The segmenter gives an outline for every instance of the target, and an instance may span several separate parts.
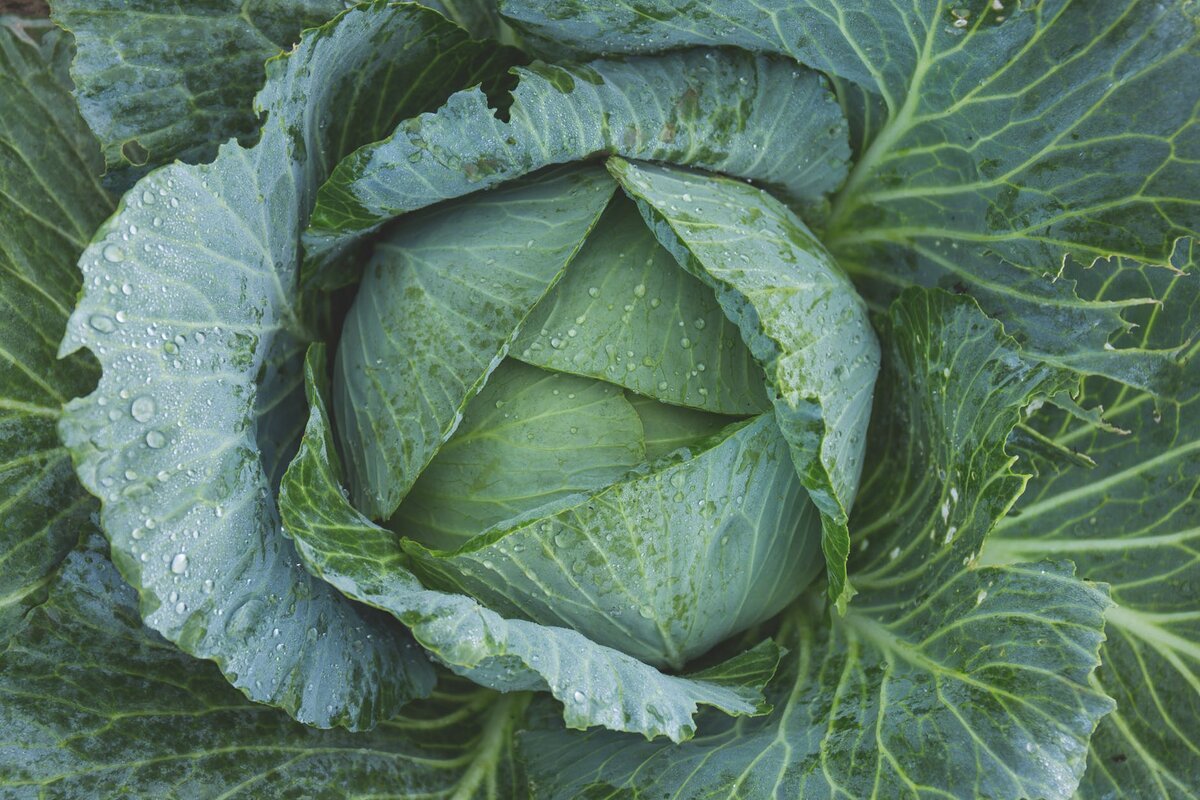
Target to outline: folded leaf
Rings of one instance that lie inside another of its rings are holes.
[[[845,122],[823,79],[787,61],[728,51],[693,51],[627,61],[598,61],[578,66],[533,65],[513,70],[518,79],[506,121],[499,120],[479,89],[456,93],[440,111],[405,120],[389,138],[361,149],[341,163],[322,189],[304,241],[306,252],[305,282],[329,288],[351,281],[355,276],[330,268],[338,255],[388,219],[438,202],[493,187],[549,165],[571,162],[606,153],[692,165],[765,182],[802,207],[816,207],[845,178],[847,150]]]
[[[797,479],[786,442],[770,413],[729,427],[683,451],[603,487],[570,495],[488,530],[449,553],[433,552],[413,542],[403,542],[415,572],[428,585],[468,594],[502,615],[566,627],[647,663],[680,669],[725,639],[779,613],[820,572],[820,516]]]
[[[1123,327],[1121,311],[1139,298],[1115,298],[1108,302],[1074,292],[1070,281],[1054,280],[1068,254],[1086,264],[1113,254],[1161,265],[1171,259],[1177,238],[1200,232],[1200,209],[1193,189],[1200,181],[1200,122],[1195,113],[1200,96],[1200,26],[1191,0],[1132,0],[1102,3],[1074,0],[885,4],[862,0],[716,0],[700,14],[669,1],[564,3],[553,0],[501,0],[502,12],[520,31],[552,52],[641,54],[688,46],[730,46],[785,55],[832,75],[849,117],[870,130],[855,137],[871,140],[834,201],[825,243],[871,298],[881,304],[908,285],[960,286],[973,294],[1036,354],[1086,374],[1098,374],[1165,395],[1182,379],[1175,360],[1106,348],[1110,335]],[[863,102],[862,89],[879,99]],[[881,106],[887,119],[875,121]]]
[[[371,523],[350,505],[342,488],[340,470],[322,395],[324,347],[316,344],[309,351],[306,374],[311,413],[299,453],[286,472],[279,497],[283,523],[307,569],[349,596],[393,614],[411,629],[416,640],[452,671],[499,691],[547,690],[563,704],[563,719],[568,727],[579,729],[595,726],[681,741],[694,735],[693,718],[700,705],[712,706],[730,715],[749,715],[763,712],[761,685],[729,685],[729,681],[710,682],[666,675],[630,656],[595,643],[573,630],[502,617],[468,597],[425,589],[406,568],[406,558],[395,535]],[[757,682],[769,678],[770,671],[754,670],[748,676]]]
[[[462,420],[463,412],[504,356],[517,331],[534,306],[560,278],[611,197],[615,185],[598,166],[563,169],[436,208],[404,220],[376,244],[375,253],[343,328],[336,361],[335,404],[355,505],[376,520],[389,518],[430,460]]]
[[[608,166],[628,194],[635,199],[658,240],[688,272],[715,291],[718,301],[766,374],[778,424],[789,444],[795,469],[822,515],[830,596],[842,611],[852,592],[845,578],[849,539],[846,520],[858,489],[878,362],[878,344],[862,304],[849,281],[801,221],[781,203],[755,187],[729,179],[699,175],[667,167],[640,165],[613,158]]]
[[[380,106],[400,115],[415,113],[434,95],[476,77],[492,51],[437,15],[413,5],[362,4],[307,36],[295,51],[268,63],[268,81],[257,102],[267,116],[260,142],[250,150],[229,142],[210,165],[165,167],[142,179],[128,194],[82,256],[85,291],[69,322],[63,354],[87,347],[99,358],[104,371],[96,393],[72,402],[59,428],[86,487],[102,500],[101,521],[118,568],[138,590],[145,623],[189,653],[216,661],[229,680],[254,700],[278,705],[305,723],[365,728],[394,715],[404,701],[429,693],[434,678],[430,665],[391,619],[356,605],[300,568],[293,546],[280,533],[272,478],[290,457],[303,421],[301,354],[313,322],[297,292],[298,240],[317,186],[340,154],[378,136],[389,122]],[[447,49],[458,54],[435,79],[400,85],[386,77],[427,65]]]
[[[761,371],[732,322],[722,312],[711,289],[683,270],[642,221],[635,204],[618,192],[562,280],[535,308],[510,349],[512,356],[544,368],[574,373],[612,382],[661,401],[724,414],[758,414],[770,408]]]
[[[619,388],[594,380],[541,370],[512,360],[502,362],[474,402],[466,409],[461,426],[424,471],[387,526],[427,546],[443,550],[454,550],[488,529],[556,501],[610,485],[647,460],[641,417]]]
[[[677,747],[604,732],[572,733],[552,728],[520,734],[537,796],[558,799],[584,796],[710,798],[714,786],[734,797],[774,798],[841,796],[860,798],[919,798],[935,788],[942,796],[1066,800],[1076,791],[1094,726],[1113,703],[1088,683],[1099,662],[1104,611],[1111,605],[1102,587],[1075,579],[1069,564],[1054,561],[983,569],[974,559],[989,528],[1020,492],[1026,477],[1012,473],[1003,443],[1027,402],[1070,381],[1070,375],[1023,358],[1012,340],[969,299],[910,289],[894,305],[881,335],[887,345],[872,433],[871,464],[853,520],[859,548],[852,565],[860,594],[844,616],[825,617],[800,604],[786,615],[778,639],[794,655],[767,691],[775,712],[749,721],[703,717],[697,737]]]

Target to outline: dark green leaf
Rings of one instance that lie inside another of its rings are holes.
[[[527,790],[522,768],[513,751],[513,733],[523,717],[528,695],[499,696],[451,676],[431,700],[414,704],[370,733],[322,731],[296,723],[276,709],[247,701],[212,665],[188,656],[141,625],[136,597],[102,554],[102,542],[69,555],[47,602],[32,613],[26,628],[0,657],[0,794],[7,798],[214,797],[271,800],[378,796],[383,787],[396,800],[478,800],[522,797]]]
[[[723,428],[733,422],[734,418],[676,406],[671,406],[643,396],[627,393],[627,398],[640,417],[643,426],[646,458],[650,461],[654,461],[682,447],[693,446],[705,439],[716,434]]]
[[[191,162],[212,160],[218,145],[230,137],[252,137],[259,127],[251,103],[264,81],[263,62],[297,42],[302,29],[324,23],[347,7],[343,0],[269,0],[251,3],[219,0],[56,0],[52,4],[55,21],[75,34],[79,50],[72,68],[80,110],[103,144],[104,156],[109,167],[162,165],[176,158]]]
[[[1136,285],[1168,299],[1166,305],[1146,315],[1140,328],[1127,335],[1130,344],[1150,349],[1175,348],[1189,339],[1182,391],[1176,398],[1157,398],[1100,378],[1087,381],[1080,401],[1090,406],[1103,406],[1106,420],[1127,431],[1124,435],[1101,430],[1063,412],[1034,417],[1043,433],[1060,446],[1088,454],[1098,465],[1091,470],[1035,460],[1040,473],[1012,516],[1003,521],[983,552],[986,562],[999,563],[1042,557],[1073,559],[1084,577],[1109,582],[1116,607],[1108,612],[1107,636],[1095,684],[1117,700],[1117,710],[1102,722],[1094,739],[1081,798],[1200,797],[1200,589],[1200,351],[1194,338],[1200,330],[1200,281],[1190,242],[1175,274],[1126,263],[1109,279],[1109,291],[1125,291]]]
[[[476,38],[489,38],[508,44],[517,44],[516,36],[499,15],[495,0],[420,0],[420,4],[437,10],[472,34]]]
[[[112,201],[96,180],[103,168],[97,144],[73,105],[67,68],[72,52],[70,37],[46,23],[0,18],[0,193],[0,561],[0,646],[27,604],[37,600],[50,572],[88,529],[96,504],[77,483],[67,451],[60,445],[55,428],[64,402],[91,389],[98,375],[94,359],[82,354],[59,362],[55,353],[81,281],[74,265],[95,228],[112,209]]]

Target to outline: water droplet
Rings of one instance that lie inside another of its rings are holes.
[[[573,695],[575,702],[580,704],[584,703],[586,698],[584,694],[580,691],[576,690]]]
[[[184,553],[180,553],[175,555],[171,562],[170,567],[173,574],[182,574],[188,569],[188,556]]]
[[[689,349],[692,344],[691,340],[687,337],[682,337],[679,342],[680,346],[684,349]]]
[[[108,262],[118,263],[123,261],[125,257],[125,252],[120,246],[111,243],[104,246],[102,250],[102,255]]]
[[[634,288],[633,293],[636,297],[641,298],[645,296],[646,292],[646,288],[644,284],[637,284]]]
[[[175,605],[175,610],[177,614],[182,614],[187,611],[187,607],[184,602],[180,601]]]
[[[132,287],[129,283],[125,283],[121,286],[121,290],[124,295],[128,296],[132,294]]]
[[[159,449],[165,446],[167,440],[164,434],[157,430],[150,430],[145,436],[145,441],[148,446],[153,449]]]
[[[112,318],[102,314],[93,314],[89,319],[90,326],[97,331],[103,333],[109,333],[115,330],[116,324]]]
[[[142,193],[142,201],[147,204],[154,204],[156,201],[155,195],[148,189]]]
[[[210,579],[204,579],[202,586],[204,593],[212,593],[214,586],[214,582]]]
[[[588,289],[588,293],[590,297],[595,298],[599,296],[600,292],[599,288],[593,286]]]
[[[149,422],[154,416],[156,412],[156,405],[153,399],[148,396],[140,396],[133,401],[131,405],[130,412],[134,419],[141,423]]]

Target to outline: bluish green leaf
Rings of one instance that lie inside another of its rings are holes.
[[[146,623],[190,654],[215,660],[232,683],[254,700],[276,704],[306,723],[364,728],[389,717],[407,700],[430,691],[431,667],[391,620],[351,603],[299,566],[293,546],[280,533],[272,477],[290,456],[303,423],[301,355],[312,322],[297,299],[298,235],[332,158],[380,134],[374,109],[381,104],[402,115],[448,86],[471,80],[491,57],[487,44],[466,45],[466,35],[437,15],[414,6],[377,3],[357,7],[307,37],[291,55],[268,63],[268,82],[258,101],[267,118],[259,143],[250,150],[229,142],[211,165],[174,165],[154,172],[132,188],[81,258],[85,291],[69,323],[62,353],[88,347],[104,367],[97,392],[71,403],[60,427],[85,486],[102,500],[101,520],[117,566],[138,591]],[[387,78],[429,64],[446,49],[458,53],[433,84],[388,82]],[[356,101],[370,95],[370,112]]]
[[[1114,254],[1160,265],[1170,260],[1177,238],[1200,232],[1200,209],[1193,190],[1200,182],[1200,82],[1200,26],[1192,0],[1071,0],[881,3],[862,0],[724,0],[705,4],[703,12],[666,0],[581,2],[552,0],[503,0],[501,9],[519,29],[557,51],[645,54],[684,46],[717,45],[785,55],[865,88],[879,98],[887,117],[881,124],[859,120],[874,134],[852,172],[834,202],[825,243],[878,303],[911,284],[967,288],[1035,353],[1086,374],[1100,374],[1165,395],[1182,378],[1173,359],[1107,349],[1110,335],[1122,328],[1121,311],[1140,298],[1121,297],[1103,301],[1073,292],[1071,282],[1054,280],[1068,255],[1085,263]],[[856,90],[841,97],[848,110],[864,103]]]
[[[191,162],[212,160],[218,145],[230,137],[252,137],[259,127],[251,102],[264,81],[263,62],[297,42],[302,29],[322,24],[346,8],[344,0],[272,0],[247,4],[233,0],[106,0],[55,0],[52,5],[55,21],[75,34],[79,52],[71,69],[80,109],[102,143],[108,167],[160,165],[177,158]]]
[[[142,626],[136,597],[102,553],[102,541],[68,556],[46,602],[31,613],[27,626],[0,657],[0,795],[17,800],[41,797],[216,797],[273,800],[301,797],[377,797],[382,786],[396,800],[481,800],[524,796],[528,786],[513,747],[513,733],[522,722],[528,695],[500,696],[450,676],[431,700],[413,704],[372,732],[322,731],[296,723],[276,709],[247,701],[212,665],[190,657]]]
[[[588,65],[562,67],[537,64],[514,70],[519,80],[506,121],[498,119],[479,89],[456,93],[440,111],[405,120],[390,138],[364,148],[342,162],[321,191],[305,239],[307,280],[326,286],[339,286],[348,279],[329,268],[332,260],[356,240],[393,217],[441,201],[490,188],[544,167],[606,153],[693,165],[765,182],[802,207],[816,207],[845,178],[847,150],[845,122],[823,79],[785,60],[721,51],[693,51],[649,59],[594,62]]]
[[[97,144],[73,105],[67,68],[72,52],[70,37],[42,22],[0,18],[0,187],[0,555],[0,644],[27,605],[39,599],[50,572],[90,527],[95,504],[76,482],[67,451],[59,444],[56,427],[63,403],[93,387],[97,373],[94,360],[82,354],[60,362],[55,353],[81,280],[73,265],[96,227],[112,208],[112,201],[96,180],[102,168]]]
[[[511,348],[512,355],[536,366],[603,379],[665,402],[728,414],[758,414],[769,408],[763,376],[733,323],[722,312],[711,289],[685,272],[641,220],[636,205],[621,195],[615,198],[560,283],[534,309]]]
[[[683,268],[716,292],[717,300],[765,372],[778,424],[789,444],[796,471],[822,515],[824,549],[831,596],[841,610],[853,592],[845,579],[849,540],[846,522],[858,488],[878,361],[878,345],[863,304],[851,284],[806,227],[787,207],[761,190],[738,181],[689,173],[668,167],[640,166],[614,158],[609,161],[611,171],[640,208],[661,244],[672,253]]]
[[[568,727],[582,729],[595,726],[681,741],[694,734],[693,717],[704,704],[734,715],[761,713],[763,701],[760,686],[701,681],[666,675],[628,655],[597,644],[576,631],[503,617],[466,596],[425,589],[406,567],[407,559],[395,534],[373,524],[350,505],[341,484],[340,469],[321,392],[324,347],[315,345],[310,351],[306,370],[311,411],[301,449],[283,477],[280,506],[286,531],[296,540],[297,551],[309,570],[356,600],[389,611],[411,628],[416,640],[452,671],[498,691],[548,690],[563,706],[562,717]],[[768,677],[761,669],[750,673],[756,679]]]
[[[764,798],[829,797],[876,798],[974,797],[1065,800],[1077,789],[1093,728],[1113,703],[1088,683],[1097,666],[1104,612],[1110,605],[1104,588],[1076,579],[1069,564],[1050,562],[983,568],[976,557],[987,530],[1019,494],[1026,477],[1012,473],[1003,442],[1029,401],[1070,382],[1070,375],[1025,358],[997,323],[986,319],[972,300],[911,289],[893,306],[881,339],[888,344],[872,432],[871,467],[853,518],[858,548],[852,565],[860,594],[844,616],[825,617],[813,605],[797,604],[784,618],[778,640],[794,654],[767,693],[776,710],[768,716],[734,721],[705,716],[695,739],[679,747],[603,732],[576,734],[552,728],[521,734],[538,798]]]
[[[500,364],[483,390],[467,408],[461,425],[423,472],[387,527],[432,548],[454,550],[488,529],[553,501],[610,485],[646,460],[642,423],[639,415],[617,387],[590,379],[542,370],[508,359]]]
[[[643,662],[680,669],[724,640],[778,613],[810,583],[822,565],[820,516],[799,482],[773,413],[732,426],[676,455],[595,491],[577,493],[482,534],[451,553],[433,553],[411,542],[403,542],[415,572],[428,585],[471,595],[502,615],[575,629],[600,644],[629,653]]]
[[[558,170],[531,180],[446,204],[404,220],[380,241],[344,326],[335,371],[335,407],[355,505],[373,518],[389,518],[430,460],[462,420],[463,411],[504,356],[516,332],[533,307],[560,278],[610,199],[615,185],[598,166]]]
[[[1040,557],[1073,559],[1084,577],[1109,582],[1116,608],[1110,609],[1096,685],[1116,699],[1118,709],[1101,723],[1094,740],[1080,798],[1200,797],[1200,570],[1200,359],[1195,337],[1200,330],[1200,289],[1193,247],[1189,242],[1175,275],[1126,262],[1110,280],[1108,291],[1127,291],[1136,284],[1168,301],[1145,316],[1140,328],[1127,335],[1128,344],[1154,350],[1173,350],[1186,343],[1183,390],[1174,398],[1157,398],[1100,378],[1087,381],[1079,402],[1104,408],[1105,418],[1127,433],[1105,432],[1067,413],[1039,414],[1033,420],[1042,432],[1062,447],[1088,454],[1097,464],[1090,470],[1035,461],[1040,473],[1014,512],[999,525],[984,551],[984,560],[993,564]]]

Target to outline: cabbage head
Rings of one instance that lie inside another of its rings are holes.
[[[1192,0],[918,0],[908,6],[859,0],[493,2],[52,0],[50,19],[0,19],[0,500],[0,796],[527,798],[1009,798],[1192,797],[1200,785],[1200,605],[1196,234],[1200,224],[1199,11]]]

